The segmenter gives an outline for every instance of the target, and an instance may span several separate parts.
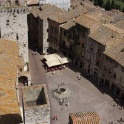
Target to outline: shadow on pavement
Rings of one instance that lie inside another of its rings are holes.
[[[102,94],[107,94],[112,97],[114,101],[121,106],[124,105],[124,101],[120,100],[118,96],[113,93],[112,90],[109,89],[106,85],[102,83],[103,84],[98,84],[98,81],[91,76],[87,76],[86,72],[85,72],[81,69],[75,65],[73,64],[68,67],[68,68],[75,72],[80,74],[81,76],[82,77],[83,77],[91,82]],[[120,101],[117,103],[116,99],[117,99]]]

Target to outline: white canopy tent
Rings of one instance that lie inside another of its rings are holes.
[[[55,53],[55,55],[59,61],[63,64],[71,62],[71,59],[67,57],[63,56],[65,55],[61,53]]]
[[[43,57],[47,60],[46,63],[48,66],[49,67],[56,66],[57,65],[61,65],[61,62],[56,58],[54,54],[49,54],[51,55],[46,55]]]
[[[66,58],[62,53],[53,53],[55,54],[45,55],[44,56],[45,60],[46,58],[46,64],[49,66],[47,67],[57,66],[55,65],[60,65],[71,62],[71,58],[70,60],[67,56]]]

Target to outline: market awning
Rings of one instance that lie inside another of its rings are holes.
[[[63,53],[55,53],[55,55],[59,60],[62,64],[68,63],[71,62],[71,59],[67,57],[65,57]]]
[[[54,54],[49,54],[51,55],[45,55],[44,58],[46,59],[46,63],[48,66],[49,67],[56,66],[57,65],[61,65],[61,63],[56,57]]]
[[[45,55],[44,56],[45,60],[46,58],[46,63],[48,66],[49,67],[50,67],[63,64],[71,62],[71,58],[70,60],[67,56],[66,58],[62,53],[53,53],[55,54]]]

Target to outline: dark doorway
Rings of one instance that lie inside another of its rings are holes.
[[[118,88],[117,87],[116,94],[117,95],[119,96],[120,92],[120,89]]]
[[[22,76],[18,78],[18,82],[21,83],[25,84],[23,85],[28,84],[28,78],[26,76]]]
[[[115,89],[115,85],[113,83],[111,89],[113,92]]]
[[[94,71],[94,78],[97,79],[98,77],[98,72]]]
[[[66,52],[64,50],[63,52],[64,56],[66,56]]]
[[[124,100],[124,93],[122,93],[121,99]]]
[[[110,83],[109,80],[105,80],[105,85],[109,88]]]

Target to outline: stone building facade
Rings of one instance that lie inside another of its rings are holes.
[[[74,41],[74,34],[76,31],[75,26],[75,22],[72,20],[62,25],[60,31],[61,29],[60,43],[60,50],[65,56],[69,56],[72,60],[73,57],[72,52],[72,45]]]
[[[0,6],[8,7],[13,6],[26,6],[26,0],[0,0]]]
[[[50,107],[47,91],[45,83],[44,85],[42,85],[26,87],[23,88],[23,105],[24,111],[23,109],[24,113],[24,120],[25,124],[50,124]]]
[[[77,34],[75,28],[72,32],[71,26],[73,26],[73,23],[75,19],[79,16],[84,13],[87,13],[88,12],[87,9],[82,6],[80,6],[73,8],[73,9],[63,13],[64,12],[57,13],[49,17],[48,22],[49,20],[49,31],[48,35],[50,43],[49,42],[49,47],[50,51],[48,52],[57,52],[63,50],[67,50],[65,45],[69,44],[70,40],[73,40],[70,42],[73,42],[75,38],[74,37],[75,34]],[[65,38],[65,36],[62,35],[66,35],[64,33],[64,28],[66,33],[66,34],[70,36],[66,36],[66,41],[62,38]],[[62,48],[63,44],[65,49]]]
[[[102,72],[104,77],[102,78],[108,88],[109,87],[113,92],[113,93],[123,98],[124,100],[124,83],[123,85],[124,77],[124,72],[123,59],[124,49],[123,51],[124,45],[124,39],[119,39],[118,43],[113,45],[112,47],[108,48],[104,51],[104,54],[105,58],[103,63],[104,65],[104,69],[103,67]]]
[[[31,38],[29,42],[31,43],[29,44],[33,44],[34,48],[37,48],[40,54],[47,54],[48,52],[49,46],[48,31],[48,20],[47,20],[49,16],[53,15],[55,13],[59,12],[63,12],[65,11],[57,7],[52,5],[47,4],[45,5],[41,5],[40,8],[36,7],[32,7],[31,11],[30,9],[30,14],[28,15],[29,29],[29,37]]]
[[[123,31],[124,22],[123,20],[124,14],[116,10],[114,10],[106,12],[103,8],[97,7],[96,7],[88,2],[88,3],[84,1],[80,5],[76,5],[68,11],[63,12],[61,11],[57,12],[52,15],[47,17],[48,19],[48,24],[44,30],[42,26],[45,24],[41,21],[38,22],[42,23],[38,32],[40,32],[39,36],[39,40],[42,38],[46,40],[39,42],[39,45],[44,44],[47,40],[47,48],[46,53],[63,52],[65,55],[70,57],[76,65],[86,72],[86,74],[87,74],[94,77],[98,83],[98,84],[101,82],[111,89],[111,86],[116,87],[116,86],[112,86],[112,82],[113,78],[113,73],[115,72],[119,74],[114,85],[117,83],[117,87],[113,91],[115,93],[120,97],[123,97],[123,86],[119,81],[123,82],[123,78],[119,77],[121,70],[118,70],[124,67],[122,63],[118,63],[117,59],[113,58],[112,57],[107,55],[110,60],[114,61],[119,65],[117,70],[116,68],[112,63],[108,63],[106,60],[106,56],[104,52],[109,48],[113,48],[113,46],[119,43],[120,39],[124,39],[124,29]],[[48,31],[48,33],[45,38],[44,35],[40,35],[45,33],[45,31],[47,32]],[[106,68],[110,68],[108,72],[107,73]],[[122,56],[122,61],[124,61]],[[48,30],[47,30],[47,26],[48,26]]]
[[[64,23],[65,21],[66,23],[66,18],[64,17],[65,18],[61,20],[60,14],[58,12],[56,15],[52,16],[50,17],[54,18],[54,19],[49,18],[48,22],[49,20],[49,30],[48,34],[49,40],[49,52],[51,53],[60,51],[59,50],[60,43],[59,45],[60,41],[60,25]],[[55,21],[57,20],[54,20],[55,18],[60,21],[59,22],[59,23]],[[62,12],[61,14],[63,14]],[[57,17],[53,17],[55,16]]]
[[[29,13],[27,18],[28,18],[27,22],[28,20],[28,25],[29,33],[28,31],[29,39],[29,48],[33,49],[34,51],[38,46],[38,14],[40,11],[37,7],[33,7],[33,8],[29,10]]]
[[[21,62],[18,66],[18,77],[19,79],[24,77],[26,78],[29,85],[30,85],[31,78],[30,73],[29,66],[28,49],[28,31],[27,18],[28,8],[26,7],[1,7],[0,10],[0,24],[1,30],[0,34],[1,38],[13,41],[14,42],[16,41],[19,45],[19,59]]]
[[[22,56],[24,59],[25,64],[27,61],[28,63],[28,31],[27,18],[28,8],[26,7],[19,7],[11,8],[13,7],[7,8],[5,7],[0,9],[0,18],[1,22],[0,20],[1,34],[1,38],[9,39],[10,40],[17,41],[19,44],[19,56]]]
[[[99,81],[103,83],[111,89],[113,89],[110,87],[114,87],[114,88],[113,92],[119,96],[119,97],[123,98],[123,87],[118,80],[115,82],[119,82],[120,85],[113,86],[113,84],[107,82],[112,82],[113,78],[113,74],[110,72],[114,72],[114,70],[118,71],[119,77],[122,74],[119,74],[122,70],[114,69],[114,67],[111,63],[107,64],[104,60],[105,59],[104,50],[105,52],[107,48],[112,48],[113,46],[114,45],[118,43],[120,38],[123,38],[124,30],[121,29],[121,26],[123,26],[123,22],[120,22],[119,18],[123,17],[123,14],[119,12],[120,15],[118,19],[113,16],[112,17],[110,13],[106,14],[105,11],[99,9],[101,8],[95,8],[97,9],[93,11],[95,12],[90,12],[82,15],[76,18],[75,20],[71,21],[68,19],[59,26],[61,30],[59,35],[61,40],[57,44],[52,41],[52,36],[53,36],[51,32],[50,32],[49,33],[50,42],[52,42],[49,44],[53,51],[51,52],[56,52],[60,51],[64,53],[71,58],[70,52],[72,48],[72,43],[74,43],[77,34],[79,35],[76,43],[77,43],[75,48],[76,52],[76,55],[73,62],[78,66],[84,70],[87,74],[93,76],[99,84]],[[49,31],[51,31],[50,30],[50,26],[54,28],[55,26],[54,27],[55,23],[57,25],[59,21],[59,16],[61,15],[57,15],[55,18],[53,17],[49,19]],[[108,73],[103,71],[105,71],[106,70],[104,66],[105,65],[110,68]],[[66,18],[66,13],[65,15],[60,18]],[[122,79],[124,78],[120,77],[120,81],[124,80]],[[76,30],[76,33],[74,33],[74,30]],[[116,64],[116,62],[118,60],[114,60]],[[73,50],[73,53],[73,58],[74,56]],[[121,64],[119,67],[122,66]]]

